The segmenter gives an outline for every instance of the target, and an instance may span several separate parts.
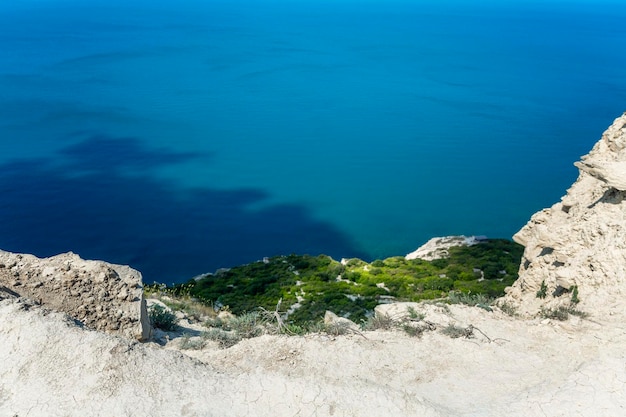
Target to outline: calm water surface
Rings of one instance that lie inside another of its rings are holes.
[[[611,121],[626,109],[626,6],[619,3],[503,2],[478,6],[448,1],[216,1],[26,0],[0,4],[0,248],[46,256],[71,250],[85,257],[132,265],[143,272],[146,281],[176,282],[207,271],[286,253],[325,253],[337,258],[357,256],[370,260],[410,252],[434,235],[475,234],[509,238],[537,211],[556,202],[578,175],[572,163],[591,148]]]

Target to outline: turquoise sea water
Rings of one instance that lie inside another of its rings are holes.
[[[316,1],[310,0],[242,1],[25,0],[0,4],[0,249],[46,256],[71,250],[85,257],[129,264],[143,272],[146,281],[178,282],[200,273],[280,254],[304,253],[372,259],[408,253],[435,235],[476,234],[509,238],[537,211],[556,202],[578,175],[572,163],[589,150],[612,120],[626,110],[626,6],[617,2],[498,2],[474,4],[458,1]]]

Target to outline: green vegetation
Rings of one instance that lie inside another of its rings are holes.
[[[515,306],[506,302],[501,302],[498,306],[502,312],[512,317],[514,317],[518,316],[517,309]]]
[[[177,319],[175,315],[170,311],[161,305],[157,304],[151,306],[148,313],[151,324],[155,327],[167,331],[171,331],[176,329],[177,325]]]
[[[539,314],[541,317],[546,318],[553,319],[561,321],[565,321],[569,319],[569,315],[577,316],[583,319],[589,317],[589,314],[576,308],[576,303],[570,302],[570,305],[562,305],[555,308],[550,309],[546,308],[542,308]]]
[[[400,301],[416,301],[445,298],[452,292],[457,299],[463,299],[465,303],[487,307],[491,299],[503,295],[504,288],[515,281],[522,253],[524,248],[508,240],[490,240],[474,246],[450,248],[450,258],[431,261],[407,260],[403,257],[393,257],[368,263],[358,259],[351,259],[340,263],[327,256],[293,255],[272,257],[266,260],[219,271],[206,277],[170,287],[148,286],[147,291],[159,291],[201,302],[209,309],[227,309],[238,316],[259,310],[274,311],[277,305],[281,305],[283,318],[286,311],[290,311],[281,327],[300,334],[301,329],[322,318],[327,309],[358,323],[367,321],[372,315],[374,307],[382,301],[389,299]],[[220,338],[217,331],[213,337]]]
[[[579,297],[578,296],[578,289],[577,285],[575,285],[570,288],[570,292],[572,293],[571,298],[571,303],[574,305],[579,303],[580,301]]]
[[[487,311],[492,311],[492,308],[489,306],[493,303],[494,299],[484,295],[485,294],[476,294],[466,293],[451,291],[448,296],[448,300],[450,304],[462,304],[471,306],[475,306],[483,309]]]
[[[536,297],[541,299],[545,299],[547,295],[547,287],[545,283],[545,281],[542,281],[540,288],[537,292],[536,295]]]
[[[466,328],[461,327],[454,324],[450,324],[442,329],[441,333],[448,336],[452,338],[458,338],[462,337],[467,338],[471,338],[473,335],[473,326],[470,325]]]
[[[563,305],[556,308],[550,309],[543,308],[540,313],[540,316],[545,318],[558,320],[561,321],[565,321],[569,319],[569,315],[574,315],[584,319],[590,315],[587,313],[576,309],[572,303],[568,306]]]

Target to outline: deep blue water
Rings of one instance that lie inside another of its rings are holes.
[[[86,257],[128,264],[142,271],[146,281],[178,282],[200,273],[280,254],[304,253],[372,259],[408,253],[434,235],[475,234],[510,238],[535,212],[558,201],[578,174],[572,163],[591,148],[611,121],[626,109],[626,5],[619,2],[514,1],[471,4],[462,1],[238,0],[226,1],[26,0],[0,3],[0,249],[46,256],[70,250]]]

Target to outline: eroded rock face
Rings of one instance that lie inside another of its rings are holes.
[[[591,313],[603,311],[609,313],[624,312],[623,298],[626,294],[626,113],[615,120],[589,154],[575,164],[580,170],[579,177],[560,202],[533,215],[530,221],[512,238],[526,247],[519,272],[519,278],[503,299],[514,304],[525,314],[534,314],[542,308],[554,308],[561,305],[572,305],[572,298],[580,300],[578,308]],[[574,287],[578,294],[574,297]]]
[[[119,334],[138,340],[145,340],[149,338],[151,329],[143,296],[142,276],[139,272],[127,266],[117,265],[99,261],[88,261],[71,252],[43,259],[30,255],[0,251],[0,285],[22,296],[30,298],[46,307],[66,313],[87,326],[99,330]]]

